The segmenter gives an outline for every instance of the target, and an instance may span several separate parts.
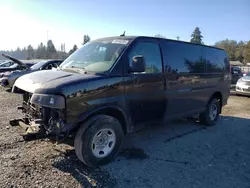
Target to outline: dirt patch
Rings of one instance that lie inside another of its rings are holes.
[[[16,127],[8,127],[8,121],[12,118],[16,118],[20,115],[15,108],[21,103],[21,96],[12,94],[0,89],[0,163],[1,167],[0,176],[0,187],[250,187],[250,164],[249,141],[250,125],[250,98],[234,96],[230,97],[227,106],[223,108],[223,113],[217,126],[206,128],[190,121],[183,121],[162,126],[155,127],[132,134],[127,139],[127,146],[123,148],[117,160],[105,166],[95,169],[88,168],[79,161],[76,156],[72,144],[72,140],[64,141],[58,144],[48,139],[41,139],[28,142],[23,141],[19,134],[22,131]]]

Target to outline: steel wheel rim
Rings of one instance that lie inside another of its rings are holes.
[[[100,129],[94,136],[91,145],[91,149],[94,156],[98,158],[103,158],[109,155],[113,150],[116,143],[116,136],[113,130],[109,128],[103,128],[105,129]]]
[[[218,110],[218,109],[216,104],[212,104],[209,111],[209,114],[211,121],[215,120],[217,116]]]

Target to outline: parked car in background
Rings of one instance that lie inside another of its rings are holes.
[[[213,47],[166,39],[150,37],[127,37],[113,37],[94,40],[78,49],[63,62],[56,71],[38,71],[23,76],[17,79],[12,89],[14,93],[21,93],[23,97],[23,103],[18,109],[22,110],[25,118],[11,120],[10,125],[20,125],[26,128],[24,139],[35,134],[45,135],[49,134],[60,135],[75,135],[75,149],[77,157],[88,166],[96,166],[110,162],[116,155],[121,147],[124,135],[139,129],[146,124],[163,123],[167,120],[175,118],[188,117],[199,115],[200,122],[208,126],[215,125],[219,117],[222,107],[226,105],[230,92],[230,68],[228,56],[224,50]]]
[[[249,72],[244,71],[243,74],[243,76],[247,76],[248,73],[250,73],[250,72]]]
[[[231,84],[236,84],[238,80],[242,77],[243,77],[243,74],[240,67],[236,66],[231,66]]]
[[[28,63],[24,63],[19,60],[12,57],[8,55],[4,54],[2,54],[2,56],[12,61],[6,61],[0,64],[0,73],[5,72],[17,70],[23,70],[30,69],[28,68],[34,64]]]
[[[2,87],[11,88],[14,84],[17,78],[19,78],[19,77],[29,73],[41,70],[51,70],[52,68],[56,68],[64,61],[63,60],[58,60],[60,59],[56,60],[52,60],[42,61],[35,64],[29,68],[28,68],[24,70],[18,70],[5,73],[3,73],[0,77],[0,84]]]
[[[0,69],[9,68],[15,68],[19,65],[18,64],[12,61],[6,61],[0,64]]]
[[[247,73],[246,76],[244,76],[237,81],[236,88],[236,94],[250,96],[250,73]]]
[[[250,66],[248,65],[244,66],[242,66],[240,67],[244,77],[245,75],[246,77],[246,73],[247,75],[250,71]]]

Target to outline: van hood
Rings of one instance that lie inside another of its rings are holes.
[[[43,71],[38,71],[27,74],[20,77],[16,80],[13,89],[12,87],[12,92],[14,92],[15,88],[16,87],[25,91],[32,93],[39,89],[55,89],[60,87],[61,86],[76,84],[77,82],[81,82],[88,79],[96,77],[100,77],[100,76],[93,74],[83,74],[68,72],[60,70],[41,70]]]
[[[17,59],[5,54],[2,54],[2,56],[8,59],[9,59],[14,62],[21,66],[24,66],[25,68],[30,69],[30,67],[26,64]]]

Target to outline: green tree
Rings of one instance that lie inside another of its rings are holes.
[[[91,39],[88,35],[84,35],[83,40],[83,45],[90,41]]]
[[[47,58],[55,58],[56,54],[56,50],[54,45],[52,41],[53,40],[48,40],[47,45]]]
[[[77,45],[75,45],[74,44],[73,49],[70,50],[68,54],[70,55],[78,49]]]
[[[27,59],[33,59],[35,56],[35,52],[34,48],[30,45],[28,45],[27,50],[27,56],[28,54]]]
[[[23,57],[22,59],[28,59],[28,52],[26,47],[24,47],[24,49],[23,47],[21,51],[23,55]]]
[[[245,65],[247,63],[250,63],[250,40],[249,40],[244,47],[243,53],[244,61]]]
[[[240,41],[237,45],[235,55],[236,60],[241,61],[239,62],[244,62],[244,58],[243,54],[245,46],[245,43],[242,41]]]
[[[231,40],[225,39],[227,40],[223,40],[215,43],[215,46],[219,48],[224,49],[227,53],[229,57],[230,60],[233,61],[237,60],[236,57],[237,41],[233,40]]]
[[[36,58],[41,59],[46,58],[46,47],[47,46],[43,45],[42,41],[38,46],[36,52]]]
[[[193,43],[199,44],[203,44],[202,40],[203,36],[202,37],[201,32],[199,28],[197,26],[191,35],[191,38],[190,42]]]

